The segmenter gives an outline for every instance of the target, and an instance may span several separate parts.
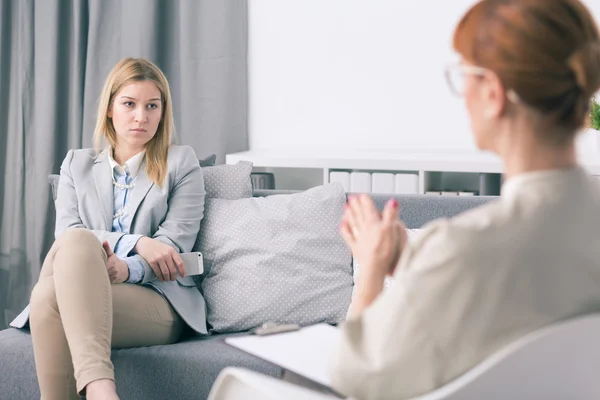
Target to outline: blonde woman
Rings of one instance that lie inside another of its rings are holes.
[[[362,267],[348,321],[342,327],[341,344],[333,363],[332,384],[342,394],[361,399],[403,399],[421,395],[451,381],[514,340],[544,326],[576,316],[600,311],[600,190],[593,178],[578,164],[574,141],[587,116],[592,95],[600,89],[600,35],[591,14],[579,0],[483,0],[474,5],[460,22],[454,35],[454,46],[463,60],[448,69],[448,81],[454,93],[464,97],[477,147],[497,153],[503,159],[505,179],[500,200],[457,217],[433,222],[407,245],[405,230],[396,223],[398,204],[390,203],[382,214],[378,213],[369,197],[351,199],[340,231]],[[384,293],[383,284],[386,274],[395,274],[395,283]]]
[[[170,145],[174,129],[171,98],[168,82],[159,68],[147,60],[127,58],[118,63],[107,77],[101,96],[94,138],[96,149],[70,150],[61,167],[57,199],[56,241],[45,259],[39,280],[33,290],[30,305],[30,324],[37,372],[42,398],[49,400],[79,399],[81,393],[89,399],[118,399],[110,356],[111,348],[149,346],[176,342],[186,325],[200,333],[206,333],[203,298],[196,288],[192,277],[186,276],[180,253],[191,251],[203,216],[205,191],[201,169],[192,147]]]

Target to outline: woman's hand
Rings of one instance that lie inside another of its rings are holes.
[[[129,279],[129,269],[127,263],[114,254],[108,242],[103,242],[103,247],[106,253],[108,258],[106,266],[108,273],[110,281],[113,284],[122,283]]]
[[[171,247],[157,240],[146,237],[142,237],[137,243],[135,247],[135,252],[147,261],[158,279],[162,281],[172,281],[176,279],[178,274],[185,277],[185,270],[183,261],[179,254]]]
[[[351,249],[353,256],[360,266],[355,296],[352,302],[349,312],[349,318],[361,314],[380,294],[383,290],[385,276],[393,274],[400,257],[402,249],[407,242],[408,236],[404,226],[398,219],[398,204],[395,199],[387,203],[382,213],[377,210],[371,198],[365,194],[358,197],[351,197],[346,206],[340,230],[345,241]]]
[[[371,198],[367,194],[349,198],[340,229],[342,236],[350,248],[354,257],[361,267],[360,275],[366,278],[384,279],[386,275],[392,275],[399,260],[402,248],[406,242],[408,236],[403,224],[398,219],[398,204],[396,200],[390,200],[386,205],[382,213],[377,210]]]

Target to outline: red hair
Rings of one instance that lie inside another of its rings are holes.
[[[588,9],[578,0],[482,0],[470,9],[459,23],[454,35],[454,48],[466,61],[494,71],[499,77],[506,89],[511,89],[518,94],[521,100],[544,114],[565,131],[567,136],[555,139],[559,141],[571,138],[583,124],[589,111],[591,97],[600,89],[600,38],[598,29]]]

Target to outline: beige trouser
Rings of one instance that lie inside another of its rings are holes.
[[[84,229],[72,229],[62,234],[52,247],[44,262],[39,280],[32,292],[30,304],[30,323],[36,367],[42,400],[62,400],[79,399],[87,384],[98,379],[114,379],[114,369],[110,358],[111,348],[136,347],[173,343],[178,340],[185,324],[161,295],[149,288],[125,283],[111,285],[106,268],[107,257],[98,239],[90,232]]]

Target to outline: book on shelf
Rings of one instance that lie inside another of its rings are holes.
[[[366,172],[351,172],[350,175],[350,191],[356,193],[371,193],[372,187],[372,177],[370,173]]]
[[[395,176],[395,194],[419,194],[419,175],[415,173],[396,173]]]
[[[391,194],[395,193],[396,189],[395,180],[395,175],[392,173],[372,173],[372,193],[387,194]]]
[[[351,190],[350,174],[349,172],[341,171],[331,171],[329,175],[329,180],[331,183],[336,182],[341,183],[344,188],[345,192],[350,192]]]

